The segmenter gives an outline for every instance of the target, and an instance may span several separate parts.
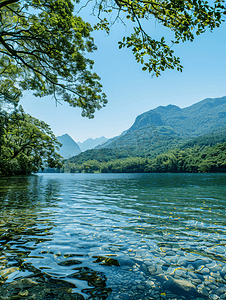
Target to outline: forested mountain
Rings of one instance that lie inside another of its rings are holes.
[[[63,171],[70,172],[92,172],[96,171],[103,172],[192,172],[215,171],[225,171],[226,148],[226,97],[215,99],[206,99],[189,107],[181,109],[175,105],[162,106],[139,115],[136,119],[133,125],[119,136],[113,138],[104,143],[101,148],[89,150],[69,159],[65,162]]]
[[[60,149],[59,154],[65,158],[67,158],[66,159],[79,154],[80,152],[81,154],[81,150],[77,144],[68,134],[63,134],[65,135],[59,136],[57,137],[58,141],[62,144],[62,147]]]
[[[212,99],[209,98],[182,109],[175,105],[161,106],[137,116],[133,125],[121,135],[112,139],[110,139],[101,146],[104,147],[113,148],[130,147],[135,147],[144,148],[148,151],[158,148],[163,148],[164,151],[175,146],[176,143],[186,138],[190,138],[205,134],[222,127],[226,125],[226,97]],[[168,147],[164,147],[166,143]]]
[[[108,140],[106,137],[102,136],[102,137],[94,139],[90,138],[81,143],[82,142],[77,142],[77,143],[79,146],[82,152],[86,151],[87,150],[95,148],[95,147],[104,143]]]
[[[191,139],[188,141],[173,149],[165,151],[158,155],[152,155],[150,152],[142,155],[136,155],[135,148],[106,148],[89,150],[64,162],[62,172],[89,172],[116,173],[121,172],[125,173],[132,172],[226,172],[226,127],[225,127],[208,134]]]

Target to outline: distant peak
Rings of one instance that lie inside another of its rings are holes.
[[[71,137],[66,133],[60,136],[58,137]]]
[[[160,108],[168,111],[172,109],[180,110],[181,108],[180,107],[175,105],[170,104],[166,106],[160,106],[156,108]]]

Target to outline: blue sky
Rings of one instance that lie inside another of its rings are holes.
[[[175,54],[181,58],[181,62],[184,68],[182,73],[174,70],[166,70],[159,78],[153,77],[147,72],[141,71],[141,65],[136,63],[132,53],[129,49],[118,49],[118,42],[127,33],[127,29],[122,24],[118,23],[113,26],[109,36],[102,31],[94,32],[93,34],[98,50],[94,53],[89,55],[95,62],[94,69],[101,78],[101,82],[103,86],[103,91],[107,94],[108,100],[107,106],[101,110],[96,112],[94,120],[81,117],[81,112],[79,108],[74,108],[70,107],[65,103],[56,107],[54,99],[50,97],[40,98],[36,98],[28,92],[21,101],[21,103],[27,113],[48,123],[56,136],[67,133],[76,141],[83,141],[89,138],[96,138],[102,136],[109,138],[118,135],[132,125],[137,115],[161,105],[175,104],[182,108],[191,105],[206,98],[212,98],[221,97],[226,95],[226,38],[226,26],[225,22],[220,28],[214,30],[212,33],[208,32],[195,38],[195,41],[189,42],[174,46]],[[163,35],[170,39],[171,33],[159,25],[152,22],[150,25],[149,31],[154,38],[161,38]],[[88,21],[92,23],[95,17],[88,16]]]

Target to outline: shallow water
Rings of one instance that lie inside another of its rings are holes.
[[[0,178],[0,299],[139,299],[179,299],[226,299],[226,219],[225,215],[226,193],[226,174],[39,174],[34,176],[7,178]]]

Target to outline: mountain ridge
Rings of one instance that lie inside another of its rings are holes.
[[[141,140],[146,140],[146,143],[152,142],[154,135],[157,135],[159,139],[163,139],[167,137],[182,138],[192,138],[200,135],[205,134],[225,125],[226,125],[226,96],[219,98],[207,98],[192,105],[185,108],[181,108],[175,105],[161,106],[138,115],[130,128],[125,131],[119,136],[111,138],[99,148],[107,147],[110,148],[130,146],[138,146],[141,144]]]
[[[79,154],[81,153],[81,150],[77,143],[66,133],[66,134],[57,137],[58,140],[62,145],[60,149],[59,154],[65,158],[66,159]]]
[[[92,149],[102,144],[108,140],[106,137],[102,136],[101,137],[93,139],[94,138],[89,138],[87,139],[83,142],[77,142],[77,143],[79,146],[82,152],[86,151],[87,150]]]

